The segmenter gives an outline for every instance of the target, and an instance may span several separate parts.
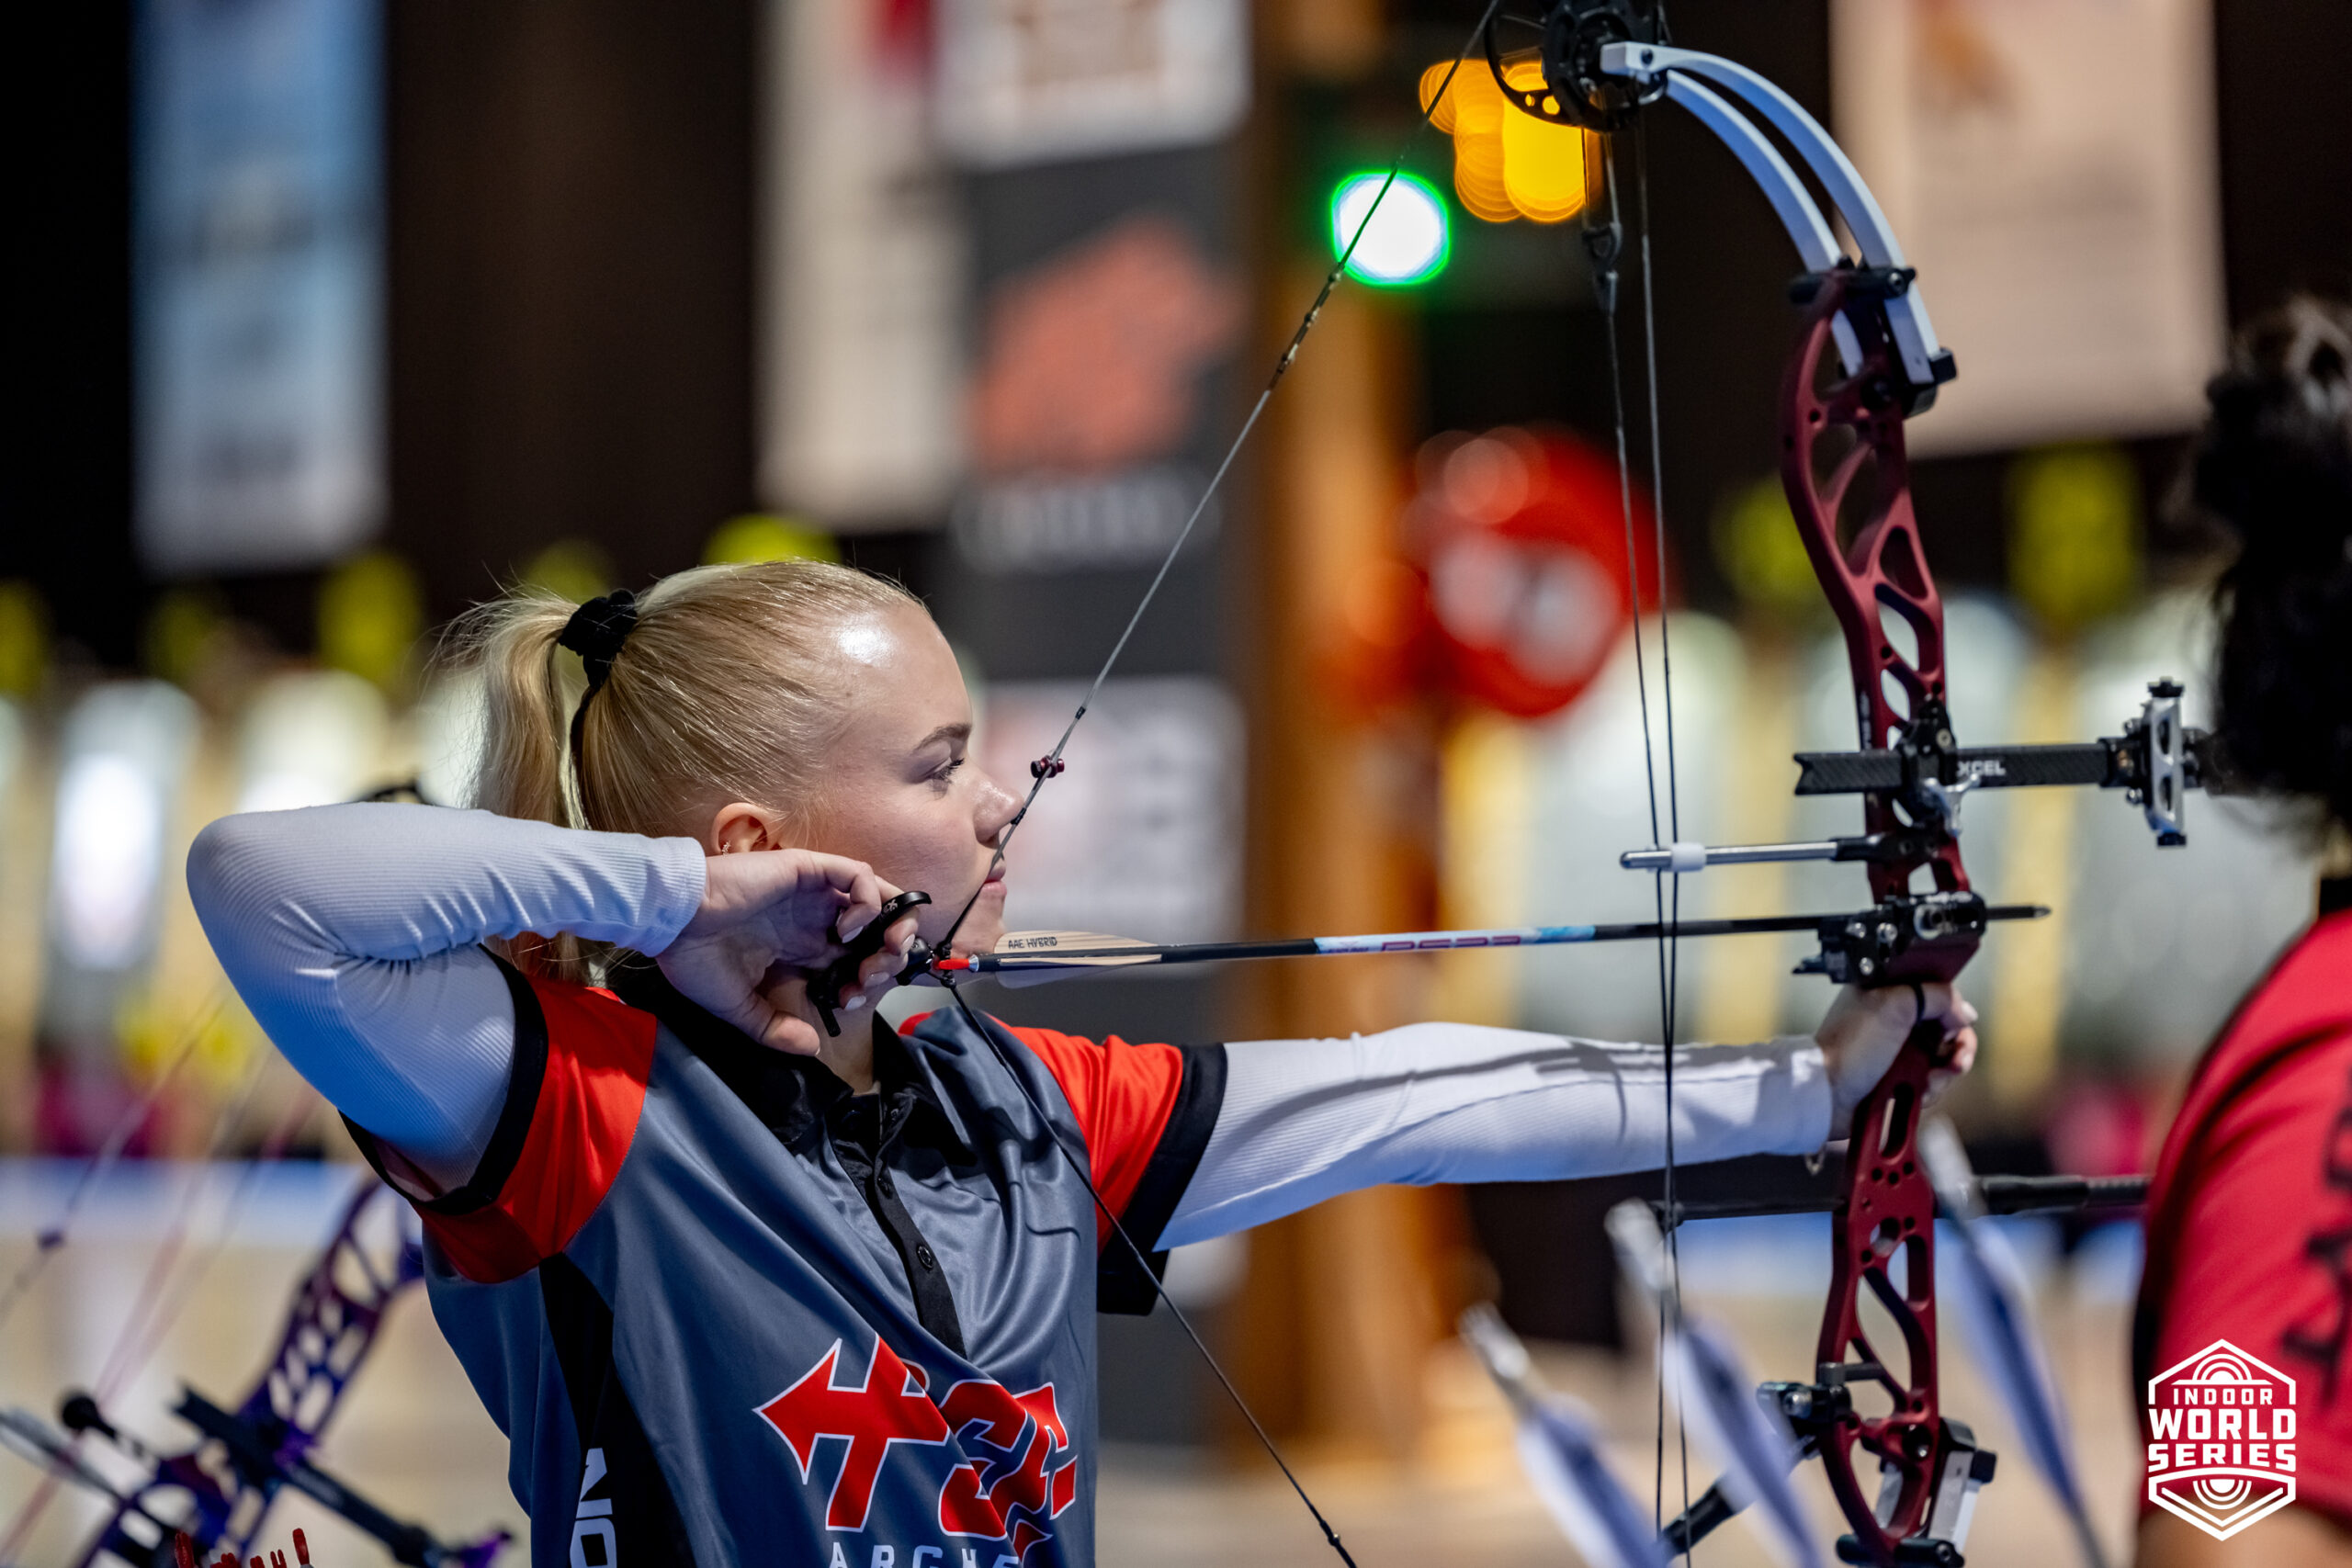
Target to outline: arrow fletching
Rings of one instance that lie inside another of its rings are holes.
[[[1514,1408],[1516,1442],[1521,1463],[1545,1507],[1581,1556],[1597,1568],[1668,1568],[1667,1550],[1643,1512],[1605,1465],[1592,1417],[1578,1402],[1544,1388],[1523,1346],[1491,1306],[1481,1304],[1463,1314],[1461,1336],[1479,1358]]]
[[[1724,1468],[1719,1485],[1736,1511],[1758,1505],[1766,1521],[1765,1542],[1776,1560],[1793,1568],[1812,1568],[1820,1562],[1813,1543],[1809,1523],[1788,1477],[1801,1458],[1796,1441],[1779,1416],[1756,1399],[1756,1388],[1728,1341],[1706,1325],[1690,1320],[1681,1310],[1664,1237],[1647,1203],[1631,1199],[1611,1208],[1606,1224],[1624,1272],[1659,1303],[1665,1328],[1659,1348],[1680,1417]]]
[[[1148,950],[1125,956],[1118,949],[1149,949],[1151,945],[1137,939],[1072,931],[1044,931],[1007,933],[994,948],[993,978],[1009,988],[1033,986],[1092,971],[1149,965],[1161,962],[1160,954]]]
[[[2008,1408],[2030,1456],[2052,1487],[2075,1530],[2086,1561],[2094,1568],[2105,1568],[2104,1552],[2092,1528],[2073,1460],[2069,1425],[2046,1352],[2031,1315],[2022,1268],[2006,1235],[1983,1221],[1985,1212],[1965,1149],[1950,1122],[1939,1116],[1922,1126],[1919,1142],[1922,1159],[1959,1246],[1944,1254],[1958,1263],[1952,1281],[1962,1304],[1962,1316],[1978,1358]]]

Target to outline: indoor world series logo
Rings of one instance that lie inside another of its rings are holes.
[[[2149,1381],[2149,1499],[2221,1540],[2295,1501],[2295,1381],[2224,1340],[2219,1340]]]
[[[865,1375],[854,1383],[841,1382],[842,1343],[838,1340],[807,1373],[756,1411],[787,1443],[805,1483],[812,1479],[818,1443],[831,1438],[845,1443],[824,1515],[829,1530],[864,1530],[873,1495],[892,1444],[933,1447],[955,1442],[983,1456],[956,1464],[944,1480],[936,1503],[936,1526],[948,1536],[1007,1543],[990,1564],[989,1555],[959,1546],[960,1566],[937,1546],[918,1546],[903,1564],[891,1546],[876,1546],[872,1562],[899,1568],[1015,1568],[1030,1547],[1051,1537],[1046,1523],[1076,1501],[1076,1458],[1050,1382],[1021,1394],[986,1379],[957,1382],[934,1403],[922,1368],[910,1367],[878,1337]]]

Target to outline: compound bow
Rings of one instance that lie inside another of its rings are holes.
[[[1623,0],[1557,0],[1539,21],[1542,90],[1512,87],[1492,26],[1484,36],[1490,68],[1516,110],[1611,138],[1658,100],[1676,102],[1715,134],[1758,182],[1806,266],[1790,292],[1804,314],[1780,392],[1781,477],[1797,527],[1846,643],[1860,734],[1858,752],[1803,755],[1798,794],[1860,793],[1866,829],[1860,837],[1803,844],[1712,848],[1678,842],[1627,853],[1623,863],[1666,877],[1716,864],[1811,859],[1863,861],[1875,904],[1801,968],[1867,986],[1953,980],[1977,950],[1987,915],[1962,861],[1960,805],[1973,787],[2084,783],[2130,790],[2163,846],[2182,844],[2182,791],[2199,781],[2200,739],[2181,727],[2178,686],[2161,681],[2125,736],[2080,746],[1960,749],[1949,716],[1943,611],[1913,511],[1904,427],[1955,374],[1886,219],[1847,157],[1809,114],[1773,84],[1736,62],[1669,46],[1660,8]],[[1945,1416],[1940,1398],[1933,1247],[1937,1198],[1917,1138],[1942,1030],[1924,1021],[1854,1116],[1832,1223],[1831,1276],[1812,1382],[1767,1384],[1763,1393],[1822,1463],[1851,1532],[1838,1543],[1849,1562],[1957,1563],[1974,1493],[1993,1471],[1967,1427]],[[1809,189],[1749,113],[1792,150],[1828,198],[1860,254],[1846,257]],[[1892,1318],[1904,1352],[1900,1370],[1874,1346],[1862,1316],[1865,1291]],[[1613,220],[1589,245],[1600,270],[1617,254]],[[1683,1551],[1702,1531],[1690,1516],[1668,1527],[1668,1540]],[[1854,1402],[1864,1386],[1885,1397],[1885,1412],[1865,1416]],[[1860,1451],[1880,1462],[1874,1489],[1857,1472]]]
[[[418,1568],[486,1568],[510,1539],[503,1529],[469,1542],[447,1543],[420,1525],[400,1519],[316,1464],[312,1453],[372,1347],[387,1311],[423,1275],[422,1248],[408,1234],[404,1207],[390,1190],[370,1177],[349,1201],[334,1232],[297,1287],[275,1353],[235,1411],[225,1410],[187,1387],[174,1412],[199,1434],[190,1448],[161,1454],[117,1427],[86,1393],[68,1395],[60,1409],[65,1433],[21,1408],[0,1411],[0,1438],[48,1467],[51,1475],[105,1497],[109,1510],[75,1562],[85,1568],[109,1559],[139,1568],[169,1568],[183,1546],[207,1555],[225,1550],[244,1561],[281,1489],[300,1491],[381,1543],[396,1562]],[[140,1466],[141,1479],[122,1486],[81,1456],[78,1441],[85,1436],[101,1438]]]
[[[1041,933],[985,954],[951,951],[968,903],[934,950],[918,953],[900,978],[932,977],[951,990],[970,975],[1071,974],[1159,963],[1622,939],[1657,940],[1668,1065],[1665,1215],[1679,1224],[1671,1138],[1674,945],[1681,936],[1810,929],[1820,943],[1799,971],[1869,987],[1952,981],[1973,957],[1990,921],[2045,912],[1988,904],[1970,885],[1961,851],[1961,804],[1973,789],[2071,784],[2123,789],[2143,808],[2160,845],[2182,844],[2183,792],[2200,783],[2204,738],[2182,727],[2179,686],[2161,681],[2124,735],[2078,745],[1960,748],[1950,722],[1942,606],[1914,517],[1903,426],[1954,376],[1898,243],[1854,166],[1810,114],[1770,81],[1734,62],[1671,46],[1656,0],[1555,0],[1538,18],[1509,17],[1538,31],[1539,87],[1499,46],[1493,0],[1424,113],[1418,135],[1475,49],[1516,111],[1589,132],[1584,240],[1607,330],[1630,568],[1637,569],[1616,319],[1621,228],[1613,141],[1656,102],[1674,101],[1713,131],[1754,177],[1797,247],[1805,269],[1790,290],[1803,315],[1780,395],[1782,480],[1803,542],[1844,635],[1855,692],[1859,750],[1800,755],[1799,795],[1860,794],[1861,834],[1794,844],[1703,846],[1662,832],[1652,769],[1653,843],[1621,859],[1657,878],[1658,919],[1636,924],[1152,947],[1077,933]],[[1850,1531],[1838,1545],[1849,1562],[1958,1564],[1973,1495],[1992,1472],[1992,1458],[1940,1404],[1933,1247],[1938,1198],[1920,1149],[1921,1111],[1942,1043],[1941,1025],[1923,1021],[1855,1115],[1832,1212],[1832,1268],[1813,1382],[1764,1384],[1758,1397],[1791,1427],[1798,1453],[1819,1456]],[[1669,879],[1713,866],[1778,861],[1861,862],[1875,902],[1852,914],[1690,923],[1668,916]],[[1033,784],[997,854],[1026,818],[1171,566],[1294,359],[1380,204],[1375,199],[1288,344],[1204,495],[1052,751],[1032,764]],[[1663,1542],[1679,1552],[1734,1511],[1718,1487],[1665,1529]],[[877,919],[815,987],[831,997],[880,942],[889,919]],[[1862,1316],[1865,1292],[1891,1316],[1905,1353],[1899,1370],[1873,1344]],[[1794,152],[1853,238],[1859,255],[1846,256],[1815,197],[1758,119]],[[1675,823],[1670,651],[1660,622],[1669,825]],[[1642,238],[1654,482],[1658,461],[1645,209]],[[1243,1404],[1250,1423],[1343,1562],[1348,1552]],[[1636,670],[1643,668],[1639,580],[1632,591]],[[1865,1415],[1854,1396],[1873,1388],[1888,1408]],[[1864,1451],[1880,1461],[1874,1490],[1857,1471]],[[1645,674],[1641,707],[1645,755],[1653,750]],[[1112,1230],[1135,1247],[1106,1205]]]

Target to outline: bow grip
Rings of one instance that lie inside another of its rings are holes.
[[[911,910],[933,902],[927,893],[908,890],[888,900],[854,940],[844,942],[835,931],[834,940],[845,948],[843,953],[813,976],[809,983],[809,998],[830,1037],[840,1036],[836,1011],[842,993],[859,985],[858,972],[865,960],[880,951],[891,927]]]

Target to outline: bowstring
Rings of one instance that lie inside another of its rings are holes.
[[[112,1404],[153,1354],[179,1308],[171,1305],[166,1291],[192,1230],[198,1207],[209,1184],[206,1174],[211,1161],[219,1157],[243,1121],[274,1058],[258,1052],[233,1095],[218,1111],[202,1163],[187,1176],[177,1195],[175,1212],[96,1378],[91,1389],[102,1409]],[[0,1564],[13,1565],[61,1492],[74,1460],[86,1445],[87,1432],[73,1432],[63,1450],[49,1461],[40,1481],[0,1534]],[[233,1210],[222,1223],[233,1224]]]
[[[1648,441],[1651,468],[1655,558],[1660,604],[1658,620],[1669,835],[1672,841],[1681,840],[1667,574],[1667,548],[1657,352],[1646,159],[1646,121],[1637,118],[1634,128],[1634,151],[1643,297]],[[1675,1156],[1673,1110],[1673,1077],[1679,1001],[1679,946],[1680,874],[1672,874],[1668,931],[1662,1008],[1665,1040],[1666,1166],[1663,1194],[1669,1217],[1675,1216]],[[1690,1505],[1688,1432],[1678,1413],[1682,1510],[1687,1515]],[[1680,1291],[1678,1223],[1668,1230],[1668,1277],[1679,1314]],[[1692,1543],[1686,1542],[1683,1558],[1690,1562]]]
[[[1019,809],[999,836],[992,853],[989,877],[1002,868],[1009,846],[1050,778],[1059,775],[1068,744],[1106,682],[1199,522],[1216,494],[1347,270],[1361,242],[1402,171],[1405,161],[1425,136],[1454,80],[1499,10],[1501,0],[1490,0],[1389,164],[1381,185],[1293,333],[1199,498],[1050,752],[1032,766],[1033,782]],[[1126,1247],[1176,1321],[1343,1564],[1357,1568],[1340,1538],[1288,1464],[1272,1438],[1150,1267],[1145,1254],[1102,1196],[1085,1165],[1063,1143],[1025,1080],[950,979],[937,975],[967,1023],[985,1040],[1121,1242]],[[933,951],[944,956],[987,884],[986,877],[965,902]]]
[[[1018,811],[999,836],[990,864],[989,878],[1002,868],[1008,847],[1049,779],[1059,775],[1065,750],[1105,683],[1190,538],[1255,429],[1274,391],[1291,367],[1319,315],[1344,276],[1360,243],[1402,171],[1406,160],[1426,135],[1453,83],[1497,15],[1503,0],[1490,0],[1389,164],[1382,183],[1285,345],[1243,421],[1109,652],[1049,753],[1032,766],[1033,782]],[[987,884],[984,877],[933,949],[944,957]]]
[[[83,1167],[52,1222],[37,1235],[35,1251],[28,1256],[0,1292],[0,1330],[4,1328],[59,1250],[71,1239],[81,1208],[95,1187],[126,1155],[130,1141],[153,1114],[164,1092],[187,1064],[226,1004],[218,996],[188,1019],[164,1064],[146,1089],[122,1111],[96,1152]]]
[[[1212,1372],[1283,1478],[1321,1530],[1328,1544],[1349,1568],[1358,1568],[1337,1531],[1299,1481],[1275,1442],[1149,1263],[1148,1256],[1102,1195],[1086,1165],[1062,1139],[1042,1104],[995,1034],[963,998],[958,983],[943,975],[939,979],[969,1028],[982,1038],[1038,1119],[1045,1133],[1071,1171],[1080,1179],[1093,1203],[1151,1285],[1159,1304],[1164,1304]]]
[[[1654,849],[1666,847],[1662,829],[1669,828],[1679,840],[1679,792],[1672,742],[1670,641],[1666,624],[1664,525],[1661,491],[1662,463],[1657,426],[1654,279],[1650,266],[1645,155],[1637,121],[1635,167],[1641,186],[1636,214],[1640,225],[1653,515],[1659,603],[1658,626],[1668,743],[1668,813],[1660,818],[1656,741],[1647,686],[1639,544],[1634,523],[1628,425],[1613,286],[1600,290],[1625,552],[1638,714],[1642,732],[1645,798]],[[1673,875],[1672,913],[1679,922],[1680,875],[1663,870],[1653,873],[1653,892],[1657,925],[1665,1139],[1662,1196],[1670,1224],[1675,1213],[1676,1152],[1674,1117],[1675,995],[1679,974],[1679,939],[1668,920],[1668,877]],[[1654,1517],[1661,1529],[1664,1522],[1666,1463],[1666,1375],[1662,1356],[1657,1370]],[[1603,136],[1603,166],[1610,222],[1623,231],[1614,136]],[[1684,1509],[1688,1508],[1689,1477],[1688,1441],[1677,1388],[1676,1410]],[[1673,1315],[1679,1316],[1679,1258],[1669,1233],[1668,1288]],[[1668,1328],[1669,1303],[1661,1300],[1658,1317],[1661,1346]]]

